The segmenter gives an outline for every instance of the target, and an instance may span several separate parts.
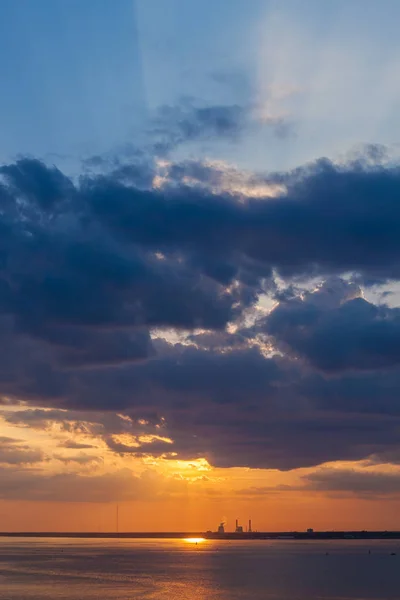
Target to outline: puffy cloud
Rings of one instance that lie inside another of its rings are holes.
[[[313,292],[306,292],[282,302],[263,320],[259,323],[258,328],[273,337],[278,348],[307,360],[315,367],[329,371],[354,369],[365,370],[394,367],[400,363],[400,309],[374,305],[360,297],[359,287],[339,279],[327,282],[320,288]]]
[[[138,194],[137,190],[116,184],[111,177],[91,181],[85,190],[94,213],[103,224],[132,243],[137,243],[165,252],[178,251],[197,257],[197,263],[202,265],[209,251],[214,264],[224,260],[236,275],[240,267],[258,269],[259,276],[267,277],[271,267],[283,275],[304,275],[354,271],[369,279],[398,278],[397,260],[399,252],[397,195],[400,183],[398,167],[370,166],[358,161],[341,166],[323,160],[289,173],[276,174],[264,178],[266,184],[283,186],[286,191],[277,197],[264,202],[252,199],[245,201],[230,195],[210,196],[192,187],[183,187],[162,193],[156,191]]]
[[[265,177],[265,184],[283,187],[277,197],[256,198],[182,184],[179,177],[163,190],[142,189],[120,171],[99,176],[86,176],[74,183],[57,170],[26,159],[3,168],[0,192],[3,210],[0,215],[0,342],[7,350],[0,355],[0,396],[52,409],[3,411],[8,423],[44,428],[55,422],[67,433],[101,438],[111,447],[117,433],[170,438],[174,443],[140,443],[136,453],[172,453],[179,458],[205,457],[214,465],[292,468],[338,459],[355,460],[373,455],[381,458],[394,456],[398,448],[398,309],[372,305],[361,298],[358,284],[335,278],[315,293],[297,290],[298,279],[351,272],[355,281],[399,278],[400,239],[398,211],[399,168],[356,162],[341,167],[325,161],[288,173]],[[246,317],[257,315],[257,302],[264,291],[276,292],[275,273],[296,284],[279,295],[279,306],[253,326],[246,326]],[[159,328],[182,332],[182,344],[153,339]]]
[[[205,160],[201,162],[193,160],[188,160],[177,163],[165,160],[158,162],[155,180],[155,187],[167,189],[182,186],[196,187],[219,195],[228,193],[239,197],[263,199],[280,195],[284,190],[284,186],[266,181],[265,176],[256,173],[243,171],[225,162]]]
[[[358,164],[340,168],[326,161],[294,172],[270,177],[265,183],[284,185],[288,191],[267,201],[239,199],[229,194],[215,195],[188,186],[164,191],[142,190],[122,181],[118,174],[84,178],[78,188],[58,172],[34,161],[25,160],[4,167],[4,181],[0,191],[3,199],[1,254],[4,262],[1,299],[2,312],[16,317],[20,329],[45,339],[49,324],[56,325],[104,327],[155,326],[222,328],[256,300],[266,281],[271,281],[273,269],[284,276],[354,270],[370,278],[397,277],[398,247],[396,200],[400,178],[396,168],[364,168]],[[51,193],[54,201],[44,201],[42,196]]]

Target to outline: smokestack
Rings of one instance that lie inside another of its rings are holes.
[[[252,532],[252,528],[251,519],[249,519],[249,523],[248,532],[252,533],[250,532]]]
[[[238,519],[236,519],[236,525],[235,529],[237,532],[238,526]]]

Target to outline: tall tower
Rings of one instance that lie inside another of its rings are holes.
[[[252,531],[252,524],[251,519],[249,519],[248,532],[251,533]]]
[[[243,533],[243,527],[239,525],[239,522],[237,518],[236,521],[236,527],[235,532],[238,533]]]

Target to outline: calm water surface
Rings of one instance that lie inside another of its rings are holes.
[[[400,596],[400,542],[363,542],[352,540],[340,542],[252,541],[227,542],[206,541],[197,545],[179,540],[98,540],[22,539],[0,538],[0,600],[195,600],[314,600],[398,600]]]

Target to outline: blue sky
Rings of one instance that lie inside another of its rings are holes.
[[[47,0],[14,2],[6,0],[0,3],[0,51],[3,58],[0,68],[0,76],[3,82],[0,104],[2,137],[1,150],[3,154],[28,152],[43,155],[49,152],[79,154],[109,147],[132,134],[132,129],[144,105],[133,3],[124,0],[114,3],[102,0],[83,2],[76,0],[67,1]]]
[[[233,161],[247,167],[267,170],[291,167],[322,155],[336,157],[363,143],[395,144],[400,87],[400,45],[396,24],[400,15],[400,5],[395,1],[386,0],[382,6],[373,0],[361,0],[326,2],[308,1],[232,0],[228,2],[173,0],[120,0],[114,3],[104,0],[35,0],[3,0],[0,4],[0,53],[6,59],[1,61],[0,74],[3,84],[0,100],[1,155],[4,159],[24,152],[44,156],[52,153],[65,154],[75,157],[113,150],[124,142],[137,143],[145,114],[149,119],[161,104],[176,105],[185,96],[210,105],[236,104],[286,119],[290,125],[290,132],[281,138],[264,129],[244,136],[240,144],[220,144],[189,149],[192,154]]]

